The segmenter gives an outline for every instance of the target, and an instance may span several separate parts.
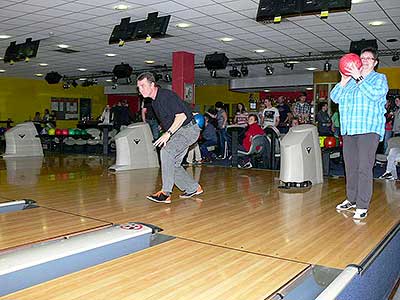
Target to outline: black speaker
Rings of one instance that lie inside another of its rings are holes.
[[[133,71],[133,68],[128,64],[121,63],[120,65],[116,65],[113,70],[113,73],[115,77],[120,78],[125,78],[130,77]]]
[[[350,52],[355,54],[360,55],[362,50],[366,48],[373,48],[377,50],[378,50],[378,45],[376,39],[372,40],[367,40],[363,39],[359,41],[351,41],[350,48]]]
[[[46,80],[48,84],[55,84],[59,83],[62,77],[62,75],[61,75],[57,72],[51,72],[46,74],[45,79]]]
[[[295,16],[301,13],[300,0],[260,0],[256,18],[256,21],[260,22],[263,21],[273,21],[275,17],[279,16],[284,17]]]
[[[225,69],[229,60],[229,58],[224,54],[226,53],[220,53],[214,52],[216,53],[206,55],[204,62],[205,65],[208,70],[214,70],[221,69]]]

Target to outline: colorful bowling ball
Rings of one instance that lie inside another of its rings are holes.
[[[320,136],[319,139],[319,144],[322,149],[324,146],[324,142],[326,138],[326,136]]]
[[[48,135],[55,135],[56,133],[56,129],[52,128],[51,127],[48,131]]]
[[[69,132],[68,129],[62,129],[62,135],[64,136],[68,136]]]
[[[339,70],[342,74],[346,76],[350,76],[350,74],[346,71],[347,67],[348,69],[353,62],[359,70],[360,69],[362,65],[362,63],[360,57],[356,54],[352,53],[348,53],[343,56],[342,57],[339,61]]]
[[[62,135],[62,130],[58,128],[56,129],[55,130],[55,135]]]
[[[81,129],[81,134],[83,135],[87,135],[87,133],[88,135],[87,130],[83,129],[82,131]]]
[[[203,128],[205,124],[205,120],[203,115],[199,114],[195,114],[194,117],[195,120],[197,124],[200,128]]]
[[[326,139],[324,141],[324,147],[327,148],[332,148],[336,147],[336,141],[335,137],[326,137]]]
[[[73,130],[75,131],[75,135],[81,135],[81,130],[77,128],[78,129]]]
[[[68,128],[69,134],[70,136],[75,135],[75,130],[71,128],[69,130]]]

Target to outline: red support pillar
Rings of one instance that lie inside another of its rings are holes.
[[[193,104],[194,104],[195,100],[194,95],[194,54],[182,51],[178,51],[173,53],[172,62],[172,90],[184,100]]]

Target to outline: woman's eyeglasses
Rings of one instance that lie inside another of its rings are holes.
[[[377,60],[375,58],[371,57],[360,57],[361,60],[373,61]]]

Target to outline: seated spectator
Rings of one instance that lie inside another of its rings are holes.
[[[199,145],[202,158],[206,161],[210,161],[211,159],[211,154],[206,147],[215,146],[218,144],[218,141],[216,129],[212,123],[210,122],[210,118],[212,118],[208,115],[204,115],[205,120],[205,124],[204,129],[201,134],[201,140]]]
[[[40,122],[41,121],[40,112],[36,112],[34,117],[33,120],[35,122]]]
[[[248,120],[248,127],[246,128],[245,135],[243,141],[243,143],[238,145],[238,150],[247,152],[250,151],[252,138],[257,135],[264,135],[264,131],[258,124],[258,119],[257,115],[253,114],[250,114]],[[246,168],[251,168],[252,166],[250,160],[250,158],[245,158],[241,163],[240,161],[239,167]]]
[[[238,103],[236,113],[234,117],[234,122],[232,123],[239,125],[246,125],[248,120],[248,113],[243,103]]]
[[[291,120],[291,127],[294,127],[300,125],[299,119],[297,117],[293,117]]]
[[[47,122],[50,120],[50,114],[49,109],[45,109],[44,111],[44,115],[43,116],[42,121]]]

